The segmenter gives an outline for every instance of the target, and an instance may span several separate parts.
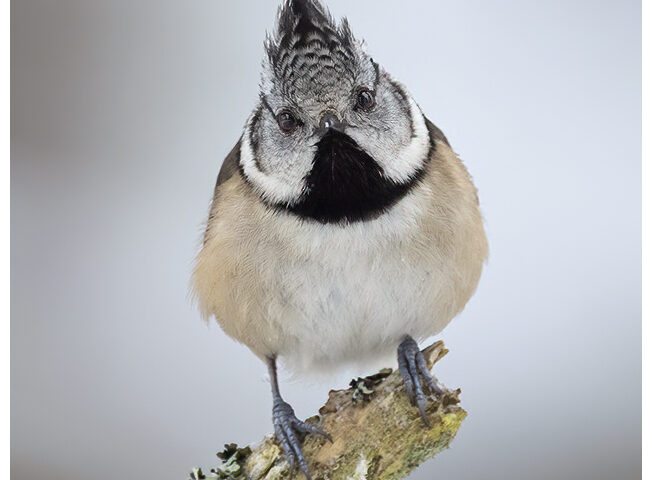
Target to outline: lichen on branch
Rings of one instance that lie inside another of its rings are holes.
[[[332,436],[333,443],[316,436],[308,436],[303,447],[314,480],[396,480],[404,478],[415,468],[450,445],[467,413],[458,405],[460,390],[446,390],[443,395],[428,402],[426,412],[432,427],[426,428],[416,408],[410,404],[399,372],[386,369],[375,375],[351,381],[350,389],[330,391],[327,403],[319,410],[319,415],[307,420],[318,424]],[[304,474],[290,467],[273,435],[268,435],[257,445],[240,449],[233,445],[226,445],[225,451],[218,455],[224,463],[207,474],[195,468],[190,475],[191,480],[208,479],[249,480],[304,480]],[[447,353],[443,343],[439,341],[423,350],[430,369]]]

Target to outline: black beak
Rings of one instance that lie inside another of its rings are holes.
[[[343,133],[343,132],[347,124],[341,123],[337,115],[331,112],[327,112],[321,117],[320,122],[320,127],[324,134],[329,130],[335,130]]]

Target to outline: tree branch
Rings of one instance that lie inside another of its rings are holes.
[[[449,446],[467,413],[458,405],[460,391],[446,391],[442,397],[428,402],[427,413],[432,428],[426,428],[415,407],[409,403],[399,372],[388,369],[370,377],[355,379],[348,390],[331,391],[327,402],[319,411],[320,415],[307,420],[320,425],[333,437],[333,444],[318,436],[309,436],[304,443],[304,452],[310,466],[310,472],[315,480],[396,480],[404,478],[415,468]],[[259,445],[240,449],[233,445],[226,446],[226,450],[218,455],[224,461],[223,465],[204,475],[199,468],[191,471],[191,480],[208,479],[251,480],[304,480],[303,474],[291,469],[273,435],[267,435]],[[430,368],[447,353],[444,343],[440,341],[423,350]]]

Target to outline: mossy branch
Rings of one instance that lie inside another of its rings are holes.
[[[431,425],[429,429],[425,427],[416,408],[409,403],[399,372],[386,369],[368,378],[354,380],[348,390],[331,391],[327,402],[319,411],[320,415],[307,420],[317,423],[333,437],[333,444],[318,436],[309,436],[304,443],[304,452],[314,480],[396,480],[404,478],[415,468],[449,446],[467,413],[459,405],[459,390],[446,392],[442,397],[428,403],[427,412]],[[204,475],[199,468],[191,471],[191,480],[208,479],[251,480],[305,480],[302,473],[291,469],[273,435],[268,435],[260,444],[242,449],[230,444],[220,456],[224,464]],[[430,368],[447,353],[442,341],[438,341],[423,351]]]

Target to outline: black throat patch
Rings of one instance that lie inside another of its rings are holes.
[[[408,193],[412,188],[423,177],[425,164],[404,183],[397,183],[385,176],[382,167],[369,155],[360,148],[354,140],[347,135],[331,129],[319,142],[312,169],[306,179],[306,191],[297,203],[289,206],[277,204],[277,208],[287,210],[301,217],[313,219],[323,223],[357,222],[372,219],[382,214]]]

